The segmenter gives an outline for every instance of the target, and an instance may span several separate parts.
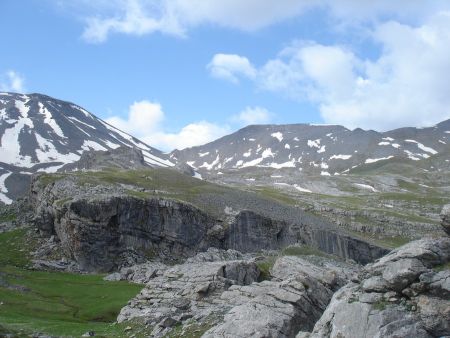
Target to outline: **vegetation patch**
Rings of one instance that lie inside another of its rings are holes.
[[[25,229],[20,229],[0,234],[0,334],[12,333],[18,336],[28,336],[33,333],[41,332],[52,335],[67,337],[78,337],[88,331],[95,331],[97,336],[110,337],[120,337],[125,336],[123,329],[131,323],[114,324],[120,309],[141,290],[142,286],[125,282],[111,282],[103,281],[103,275],[80,275],[67,273],[35,271],[27,269],[30,257],[30,251],[33,247]]]

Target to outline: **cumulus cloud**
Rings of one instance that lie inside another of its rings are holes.
[[[273,114],[265,108],[256,106],[257,107],[246,107],[243,111],[236,115],[232,117],[232,121],[244,126],[248,125],[261,124],[265,124],[270,122]]]
[[[259,88],[278,93],[299,100],[307,100],[316,104],[326,122],[342,124],[350,128],[357,127],[384,130],[407,125],[428,126],[450,117],[450,81],[442,74],[450,74],[450,12],[440,12],[421,25],[416,27],[392,21],[377,25],[372,32],[371,36],[374,41],[382,46],[381,55],[373,60],[359,58],[352,50],[343,46],[335,45],[324,45],[312,42],[297,42],[280,52],[278,56],[256,70],[256,75],[252,77]],[[241,73],[232,73],[231,76],[246,76]]]
[[[141,139],[145,142],[159,149],[167,150],[182,149],[207,143],[217,139],[231,132],[227,126],[220,126],[216,124],[205,121],[198,121],[200,122],[191,123],[185,126],[179,131],[175,133],[158,132],[144,137]]]
[[[238,76],[244,76],[249,78],[253,78],[256,74],[256,71],[247,58],[238,55],[232,54],[217,54],[213,56],[211,62],[206,66],[212,76],[218,78],[224,79],[234,83],[238,83]]]
[[[144,100],[133,103],[130,107],[126,118],[115,116],[105,119],[105,121],[119,129],[124,131],[140,139],[144,142],[152,146],[165,151],[169,151],[175,149],[181,149],[203,144],[209,142],[227,134],[231,130],[226,126],[220,126],[213,123],[202,121],[191,123],[185,126],[175,133],[165,132],[163,124],[165,115],[160,104]]]
[[[86,26],[82,37],[89,42],[97,43],[105,41],[111,33],[117,33],[139,35],[149,34],[157,32],[178,36],[185,36],[188,30],[203,24],[211,24],[246,31],[254,31],[273,24],[299,16],[311,9],[318,8],[327,12],[341,24],[345,25],[367,21],[375,21],[381,17],[393,17],[410,21],[418,20],[428,16],[437,10],[450,9],[450,3],[445,0],[379,0],[375,1],[343,0],[241,0],[129,0],[94,1],[78,0],[64,6],[70,6],[72,12],[82,7]]]
[[[3,77],[0,78],[0,89],[1,91],[12,92],[16,92],[21,93],[25,91],[24,84],[25,81],[23,76],[20,75],[20,74],[13,70],[10,70],[5,73]]]

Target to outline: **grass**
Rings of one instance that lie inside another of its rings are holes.
[[[32,249],[25,230],[21,229],[0,234],[0,303],[0,332],[11,332],[25,336],[35,332],[42,332],[53,335],[67,337],[78,337],[88,331],[95,331],[97,336],[112,337],[119,337],[126,336],[122,330],[131,323],[113,324],[121,308],[142,289],[142,286],[125,282],[111,282],[103,281],[103,275],[84,275],[55,272],[32,271],[26,268],[29,263],[30,254],[28,249]]]
[[[3,222],[11,222],[16,220],[17,216],[15,213],[10,212],[0,215],[0,223]]]
[[[258,267],[260,271],[259,281],[269,280],[271,279],[271,275],[270,271],[274,265],[276,260],[279,256],[267,256],[262,260],[255,262]]]
[[[389,303],[387,301],[383,300],[380,300],[378,301],[372,305],[372,308],[376,310],[381,311],[385,310],[387,306]]]

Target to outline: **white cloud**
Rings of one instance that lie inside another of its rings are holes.
[[[13,70],[10,70],[5,73],[4,77],[2,77],[0,84],[0,89],[1,91],[12,92],[16,92],[21,93],[25,91],[24,84],[24,78],[20,74]]]
[[[245,57],[233,54],[215,54],[210,62],[207,66],[207,68],[210,72],[212,76],[230,81],[234,83],[238,83],[238,76],[243,76],[247,77],[252,78],[256,75],[256,71],[254,67],[250,64],[249,60]]]
[[[167,150],[178,149],[182,149],[207,143],[217,139],[231,132],[227,126],[220,126],[216,124],[205,121],[201,121],[186,125],[178,132],[174,133],[158,132],[142,138],[143,141],[159,149]]]
[[[69,7],[71,12],[82,12],[85,19],[86,26],[83,36],[87,41],[96,43],[105,41],[111,33],[133,34],[137,36],[159,32],[176,36],[185,36],[189,29],[205,24],[211,24],[246,31],[254,31],[282,21],[297,17],[314,8],[324,9],[337,21],[338,25],[349,25],[362,22],[375,22],[380,18],[390,17],[408,21],[416,21],[427,17],[439,10],[450,9],[450,3],[445,0],[382,0],[372,1],[350,0],[234,0],[114,0],[107,1],[101,0],[94,1],[79,0],[59,5]]]
[[[115,116],[105,119],[106,122],[140,139],[146,143],[156,148],[166,151],[200,145],[209,142],[227,134],[231,130],[226,126],[221,126],[204,121],[194,122],[183,127],[180,131],[173,133],[169,133],[164,131],[163,123],[165,118],[165,115],[160,104],[144,100],[132,104],[129,108],[128,114],[126,118]]]
[[[106,119],[106,122],[137,137],[142,137],[148,133],[153,132],[159,128],[161,123],[164,119],[164,113],[160,104],[145,100],[137,102],[134,102],[129,108],[127,119],[116,116],[111,117]]]
[[[265,108],[256,106],[257,107],[247,107],[239,114],[232,117],[232,121],[236,122],[245,126],[248,125],[260,124],[264,124],[269,123],[273,114],[266,109]]]
[[[338,45],[327,46],[311,42],[297,42],[280,52],[277,57],[256,70],[256,76],[252,76],[257,86],[262,89],[279,93],[298,100],[309,100],[317,105],[325,122],[342,124],[351,128],[356,127],[383,130],[404,126],[425,126],[434,124],[450,117],[450,83],[444,74],[450,74],[450,12],[440,12],[421,25],[416,27],[392,21],[376,25],[372,33],[373,40],[382,47],[380,56],[374,60],[362,59],[349,49]],[[229,76],[247,76],[242,73],[236,72]]]

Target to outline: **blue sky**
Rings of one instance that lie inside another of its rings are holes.
[[[0,62],[0,90],[37,92],[77,103],[103,119],[161,149],[166,150],[205,143],[250,123],[330,123],[369,129],[385,130],[408,125],[423,126],[433,124],[450,117],[450,79],[445,74],[450,74],[450,5],[448,1],[382,0],[375,2],[351,0],[228,0],[75,0],[71,1],[43,0],[2,0],[0,4],[2,43]]]

